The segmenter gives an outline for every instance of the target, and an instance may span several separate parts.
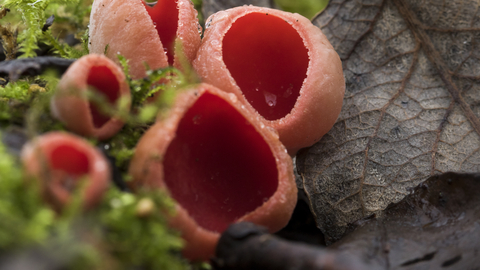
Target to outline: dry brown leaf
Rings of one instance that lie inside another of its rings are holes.
[[[431,176],[449,171],[462,172],[478,172],[480,168],[480,88],[480,18],[478,1],[460,0],[441,1],[395,0],[390,1],[372,0],[332,0],[327,9],[312,21],[325,33],[342,59],[347,86],[341,115],[332,130],[319,142],[310,148],[302,151],[297,158],[297,166],[303,180],[303,187],[308,196],[319,227],[327,237],[327,241],[332,242],[342,237],[348,224],[372,214],[380,215],[389,204],[398,202],[408,194],[412,188]]]
[[[478,258],[478,251],[480,247],[480,227],[478,222],[480,215],[480,197],[478,193],[480,186],[480,174],[465,174],[447,173],[442,175],[432,177],[418,187],[402,201],[385,209],[383,217],[362,219],[356,223],[357,227],[349,234],[328,248],[332,251],[336,251],[338,256],[357,258],[365,265],[365,269],[396,269],[409,270],[420,269],[424,270],[449,269],[478,269],[480,262]]]

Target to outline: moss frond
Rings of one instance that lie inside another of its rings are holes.
[[[187,263],[182,259],[180,259],[179,252],[183,244],[182,240],[177,233],[168,228],[165,213],[171,212],[172,208],[172,201],[165,194],[157,192],[141,192],[136,195],[125,193],[112,189],[107,196],[102,211],[104,213],[101,217],[102,224],[106,229],[106,237],[113,252],[121,261],[123,265],[142,267],[145,269],[187,269]]]
[[[26,27],[19,35],[18,40],[20,47],[19,51],[23,53],[20,57],[21,58],[35,57],[37,54],[35,50],[39,49],[38,42],[38,38],[41,34],[41,29],[45,20],[43,12],[38,12],[34,5],[25,5],[18,10],[22,13],[22,17]]]
[[[27,245],[38,244],[43,242],[47,238],[49,229],[54,222],[54,212],[44,204],[40,196],[39,187],[34,183],[27,183],[23,178],[23,173],[15,158],[8,153],[4,145],[0,142],[0,177],[1,181],[0,190],[0,250],[20,248]]]
[[[30,85],[32,82],[25,80],[21,80],[23,81],[18,81],[14,83],[9,83],[4,86],[6,87],[0,88],[0,98],[9,100],[10,99],[15,99],[23,101],[27,100],[29,97],[30,92],[29,94]]]
[[[66,44],[60,45],[60,41],[53,41],[53,34],[46,34],[42,29],[46,21],[46,18],[53,14],[55,15],[56,21],[53,26],[59,34],[66,33],[62,29],[74,30],[76,38],[80,39],[86,31],[88,22],[88,17],[91,7],[91,0],[74,0],[70,1],[64,0],[45,0],[41,1],[29,0],[8,0],[3,4],[8,8],[21,14],[23,26],[20,26],[20,33],[18,37],[19,51],[23,53],[20,58],[36,57],[39,47],[38,43],[43,42],[53,46],[54,52],[64,57],[70,58],[83,55],[88,53],[82,45],[77,50]]]
[[[0,142],[0,250],[2,254],[15,253],[25,249],[35,248],[51,259],[64,265],[66,269],[131,269],[138,267],[145,269],[188,269],[188,263],[181,258],[179,252],[183,244],[178,234],[168,227],[165,214],[173,212],[173,203],[165,194],[157,192],[139,192],[138,194],[124,193],[112,187],[103,198],[101,206],[92,212],[86,213],[81,210],[81,188],[74,196],[72,201],[62,213],[56,213],[42,198],[38,179],[26,179],[22,168],[14,157],[9,154],[4,145]]]

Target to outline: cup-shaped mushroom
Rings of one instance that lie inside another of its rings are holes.
[[[107,160],[98,150],[83,139],[72,134],[61,132],[51,132],[37,137],[25,145],[22,150],[21,155],[22,162],[28,176],[32,177],[40,181],[43,195],[46,201],[50,203],[57,211],[61,211],[64,206],[69,203],[73,194],[81,189],[82,206],[86,210],[91,209],[96,206],[100,202],[110,183],[110,166]]]
[[[102,140],[108,139],[117,133],[124,125],[123,121],[118,117],[109,115],[99,103],[94,100],[89,99],[86,90],[92,90],[96,94],[103,95],[106,107],[115,108],[118,104],[120,98],[125,99],[122,109],[129,111],[131,98],[130,89],[122,70],[109,59],[101,55],[90,54],[81,58],[73,63],[64,74],[57,86],[57,90],[51,100],[51,111],[53,116],[63,122],[68,129],[83,136],[92,137]]]
[[[216,13],[207,19],[206,27],[201,46],[193,63],[194,67],[204,82],[211,84],[225,91],[236,94],[247,107],[256,111],[263,119],[266,125],[273,127],[279,132],[280,139],[292,155],[302,148],[312,145],[331,129],[340,112],[345,89],[345,85],[340,58],[322,32],[307,19],[300,15],[261,7],[243,6]]]
[[[153,187],[166,190],[175,200],[177,213],[170,220],[172,225],[180,230],[186,244],[183,254],[191,260],[205,260],[212,256],[221,232],[225,230],[229,224],[241,221],[248,221],[265,226],[273,233],[285,226],[290,218],[296,203],[297,191],[293,175],[292,160],[279,140],[276,132],[259,121],[251,111],[245,110],[234,94],[224,92],[210,85],[201,84],[179,95],[168,117],[155,123],[140,139],[130,165],[130,173],[133,177],[133,186]]]
[[[130,74],[134,80],[145,76],[145,62],[152,70],[172,65],[180,69],[182,64],[175,50],[177,44],[181,47],[181,51],[185,56],[186,60],[193,61],[201,41],[200,35],[201,29],[197,17],[197,12],[190,0],[159,0],[152,8],[142,0],[95,0],[92,7],[89,30],[89,49],[91,53],[104,54],[118,63],[117,54],[122,55],[129,60]]]

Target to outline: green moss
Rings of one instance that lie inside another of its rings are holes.
[[[137,267],[144,269],[188,269],[189,265],[182,258],[179,252],[183,244],[179,235],[167,226],[165,213],[171,212],[172,201],[164,194],[153,192],[141,192],[135,195],[123,193],[112,187],[108,192],[100,207],[91,213],[83,213],[75,203],[60,215],[56,215],[50,207],[43,202],[40,192],[34,181],[26,182],[22,181],[22,168],[0,148],[0,175],[0,250],[7,252],[34,249],[40,249],[55,261],[68,266],[69,269],[131,269]],[[125,127],[116,135],[107,142],[109,153],[115,157],[117,166],[125,175],[136,144],[157,113],[168,108],[173,100],[175,88],[187,84],[182,74],[173,68],[149,72],[147,78],[129,82],[137,91],[133,94],[136,100],[133,110],[143,112],[146,100],[151,94],[161,90],[156,101],[145,107],[152,112],[145,118],[145,113],[124,115],[125,108],[120,104],[115,107],[109,107],[107,102],[101,98],[96,100],[114,114],[118,113],[127,120]],[[47,131],[63,129],[63,125],[51,117],[49,104],[59,79],[56,74],[46,73],[41,76],[8,83],[4,88],[0,88],[0,120],[5,120],[7,124],[16,124],[24,127],[31,138]],[[150,200],[155,209],[150,213],[138,215],[139,203]],[[156,85],[161,79],[168,79],[168,84]],[[2,180],[5,174],[15,181],[10,182]]]
[[[172,214],[172,201],[165,194],[154,191],[141,191],[135,194],[122,193],[112,185],[99,207],[92,212],[84,213],[81,209],[81,189],[77,192],[72,203],[60,214],[55,213],[43,200],[38,181],[24,181],[23,169],[0,142],[0,250],[4,254],[32,250],[39,250],[48,257],[68,269],[209,269],[208,264],[190,265],[181,258],[180,251],[183,244],[177,232],[169,228],[166,221],[167,214]],[[11,12],[0,20],[12,22],[11,27],[19,29],[19,50],[23,53],[22,57],[32,57],[36,55],[39,43],[48,44],[52,49],[51,54],[67,58],[77,58],[88,52],[87,43],[88,38],[87,25],[92,0],[5,0],[4,5],[10,8]],[[127,179],[128,165],[139,139],[154,121],[156,116],[169,109],[180,88],[200,81],[188,62],[179,55],[183,72],[171,67],[157,70],[148,70],[146,78],[133,80],[127,76],[132,92],[132,102],[131,113],[126,113],[125,99],[112,107],[102,96],[86,94],[110,115],[122,118],[126,123],[122,130],[106,142],[109,154],[115,158],[117,166]],[[48,72],[40,76],[24,78],[16,82],[10,82],[0,89],[0,126],[15,124],[24,128],[31,139],[47,131],[66,129],[62,124],[50,115],[50,100],[55,91],[60,76]],[[82,43],[72,47],[63,42],[64,33],[73,33],[76,38],[82,39]],[[55,21],[48,30],[42,31],[46,18],[55,14]],[[120,56],[126,74],[128,74],[128,61]]]
[[[60,214],[55,213],[42,199],[38,182],[34,179],[26,181],[21,167],[13,157],[7,153],[4,145],[0,143],[0,233],[0,251],[4,254],[11,252],[12,254],[31,249],[37,250],[69,269],[132,269],[137,266],[146,269],[188,269],[188,265],[178,253],[183,244],[178,234],[168,227],[165,214],[173,214],[172,201],[162,193],[150,191],[133,194],[120,192],[114,186],[109,190],[103,200],[101,206],[92,212],[84,213],[81,208],[80,188],[71,204]],[[104,258],[108,258],[107,266]]]
[[[23,81],[18,81],[14,83],[9,83],[4,87],[0,87],[0,97],[4,100],[16,99],[19,100],[24,101],[30,98],[30,91],[29,93],[30,86],[33,82],[26,80],[21,80]]]
[[[170,211],[173,205],[171,200],[162,193],[142,192],[136,195],[125,193],[112,189],[107,195],[105,202],[102,207],[102,212],[101,221],[105,229],[105,238],[108,242],[111,250],[124,266],[140,266],[146,269],[187,269],[187,263],[180,258],[179,252],[183,244],[177,233],[168,228],[166,222],[165,213],[174,214]]]
[[[181,91],[180,89],[191,83],[187,78],[185,74],[172,67],[155,70],[150,70],[147,66],[147,77],[136,80],[132,80],[129,75],[129,70],[128,61],[123,57],[119,55],[119,59],[127,78],[131,91],[132,98],[130,114],[125,114],[125,110],[120,109],[122,106],[117,104],[116,108],[111,106],[104,97],[97,95],[88,95],[97,103],[101,110],[112,116],[115,115],[123,119],[125,124],[121,131],[106,142],[107,152],[116,159],[116,164],[120,171],[127,177],[128,164],[134,152],[135,147],[138,141],[143,134],[154,121],[156,116],[169,109],[173,102],[177,93]]]
[[[50,117],[49,108],[49,100],[52,92],[52,88],[51,84],[59,79],[47,73],[46,75],[26,78],[15,82],[10,82],[3,87],[0,87],[0,123],[4,125],[13,124],[23,126],[25,121],[29,116],[33,108],[33,106],[37,112],[36,117],[33,121],[35,128],[41,131],[54,130],[61,129],[58,125],[57,121]]]
[[[54,54],[67,58],[74,58],[89,53],[85,46],[80,46],[74,48],[54,37],[63,37],[67,33],[72,33],[79,39],[83,37],[86,31],[88,23],[89,13],[91,9],[92,0],[47,0],[43,1],[27,0],[6,0],[4,6],[10,9],[12,18],[11,21],[15,22],[14,26],[18,28],[19,32],[18,40],[19,50],[22,54],[20,58],[36,57],[40,42],[51,46]],[[52,15],[55,15],[55,21],[51,28],[54,28],[46,31],[42,30],[47,18]],[[23,23],[20,23],[19,16]]]
[[[11,155],[7,153],[4,145],[0,143],[0,177],[1,181],[0,188],[0,250],[15,249],[28,245],[41,243],[46,239],[49,229],[54,222],[54,214],[52,210],[44,205],[40,197],[38,186],[33,183],[26,183],[23,179],[22,169]]]

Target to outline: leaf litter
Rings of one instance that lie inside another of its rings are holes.
[[[480,232],[480,198],[478,194],[480,187],[480,174],[467,174],[447,173],[442,175],[432,177],[428,180],[415,188],[414,192],[399,203],[388,207],[381,216],[368,217],[357,222],[350,227],[351,233],[328,248],[338,251],[342,255],[349,255],[359,258],[371,269],[475,269],[478,264],[478,259]]]
[[[266,229],[257,227],[250,223],[233,224],[222,236],[216,251],[216,256],[212,261],[216,269],[258,269],[269,270],[296,269],[300,270],[329,269],[335,270],[346,269],[354,270],[367,269],[373,270],[390,269],[402,269],[406,270],[421,269],[477,269],[472,267],[478,266],[478,256],[480,245],[480,197],[477,193],[480,188],[480,174],[467,174],[447,173],[439,176],[434,176],[414,189],[414,191],[400,202],[387,208],[382,215],[372,215],[349,225],[346,236],[327,248],[283,240],[276,236],[266,234]]]
[[[346,90],[342,112],[332,130],[313,146],[302,151],[297,156],[297,168],[302,180],[302,186],[307,195],[318,226],[325,235],[327,243],[333,243],[344,236],[350,223],[372,215],[380,215],[391,203],[397,203],[410,193],[411,189],[433,176],[452,171],[463,173],[474,173],[480,170],[480,104],[479,79],[480,65],[478,56],[480,16],[475,12],[480,4],[472,1],[450,1],[446,2],[403,0],[382,1],[378,0],[353,1],[333,0],[323,12],[313,19],[313,23],[322,29],[342,59],[346,84]]]

